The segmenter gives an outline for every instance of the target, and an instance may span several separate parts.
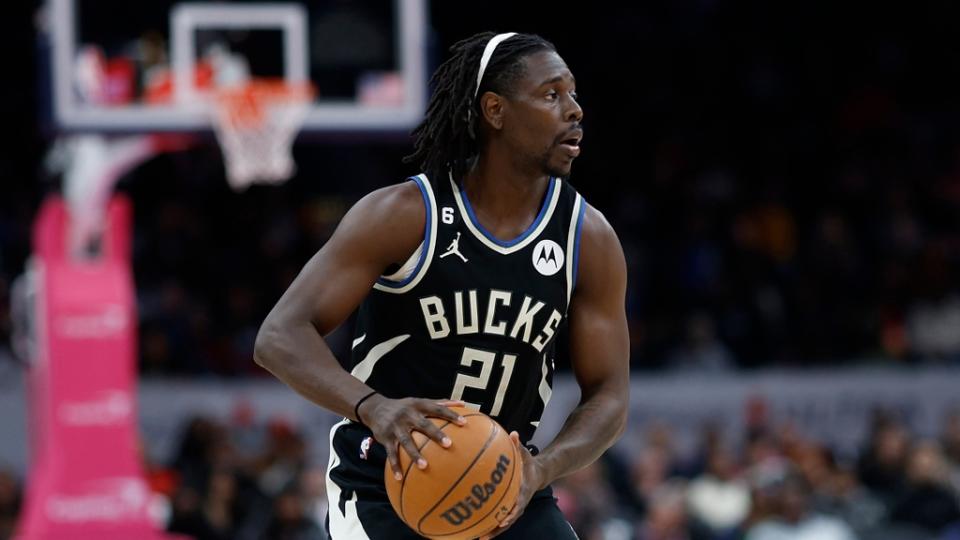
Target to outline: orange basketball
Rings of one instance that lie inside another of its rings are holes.
[[[464,427],[438,418],[430,418],[453,442],[447,449],[419,432],[413,432],[413,440],[428,463],[427,469],[420,470],[403,449],[399,450],[400,465],[404,475],[402,480],[396,480],[388,462],[385,468],[385,483],[390,502],[400,518],[418,534],[431,539],[456,540],[474,539],[490,532],[508,515],[518,496],[522,475],[521,457],[509,436],[500,425],[485,414],[461,407],[450,407],[467,419]]]

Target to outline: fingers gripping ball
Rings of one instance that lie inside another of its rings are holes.
[[[509,514],[517,499],[521,483],[522,469],[521,457],[509,436],[500,425],[485,414],[461,407],[451,407],[467,420],[463,427],[444,419],[430,418],[452,441],[452,446],[445,448],[418,432],[413,433],[414,442],[429,465],[426,469],[420,470],[402,449],[398,452],[404,479],[398,481],[394,477],[388,463],[385,469],[385,482],[389,499],[398,516],[417,533],[431,539],[456,540],[474,539],[490,532]]]

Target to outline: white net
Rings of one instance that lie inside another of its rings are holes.
[[[214,128],[224,156],[228,181],[232,188],[238,191],[244,190],[253,183],[275,184],[284,182],[294,174],[296,169],[292,154],[293,141],[307,114],[313,97],[313,89],[308,85],[292,85],[282,81],[266,80],[253,80],[239,87],[218,91],[214,101]]]

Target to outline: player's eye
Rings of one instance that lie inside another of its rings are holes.
[[[547,99],[552,101],[557,99],[560,95],[554,90],[549,90],[546,95]]]
[[[578,94],[576,91],[571,91],[570,94],[571,98],[576,101],[579,99],[579,95]]]

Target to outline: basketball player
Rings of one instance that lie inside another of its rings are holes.
[[[328,472],[328,529],[333,540],[419,538],[397,518],[387,499],[383,475],[385,460],[400,479],[398,451],[407,452],[421,469],[429,466],[412,443],[411,432],[420,431],[447,448],[452,443],[426,417],[463,421],[447,406],[464,403],[490,415],[508,430],[524,456],[523,480],[517,505],[493,535],[508,538],[576,538],[554,502],[549,483],[596,460],[623,431],[628,399],[628,338],[624,304],[626,273],[623,251],[611,226],[565,181],[580,150],[582,110],[578,104],[574,77],[551,43],[535,35],[483,33],[457,43],[432,78],[435,87],[424,121],[415,131],[415,153],[406,159],[418,163],[425,173],[367,195],[348,212],[331,238],[303,269],[265,320],[256,341],[256,361],[306,398],[345,417],[331,432],[331,460]],[[526,448],[550,396],[556,333],[564,321],[569,327],[572,366],[583,398],[552,443],[535,455]],[[322,340],[360,306],[349,374]]]

